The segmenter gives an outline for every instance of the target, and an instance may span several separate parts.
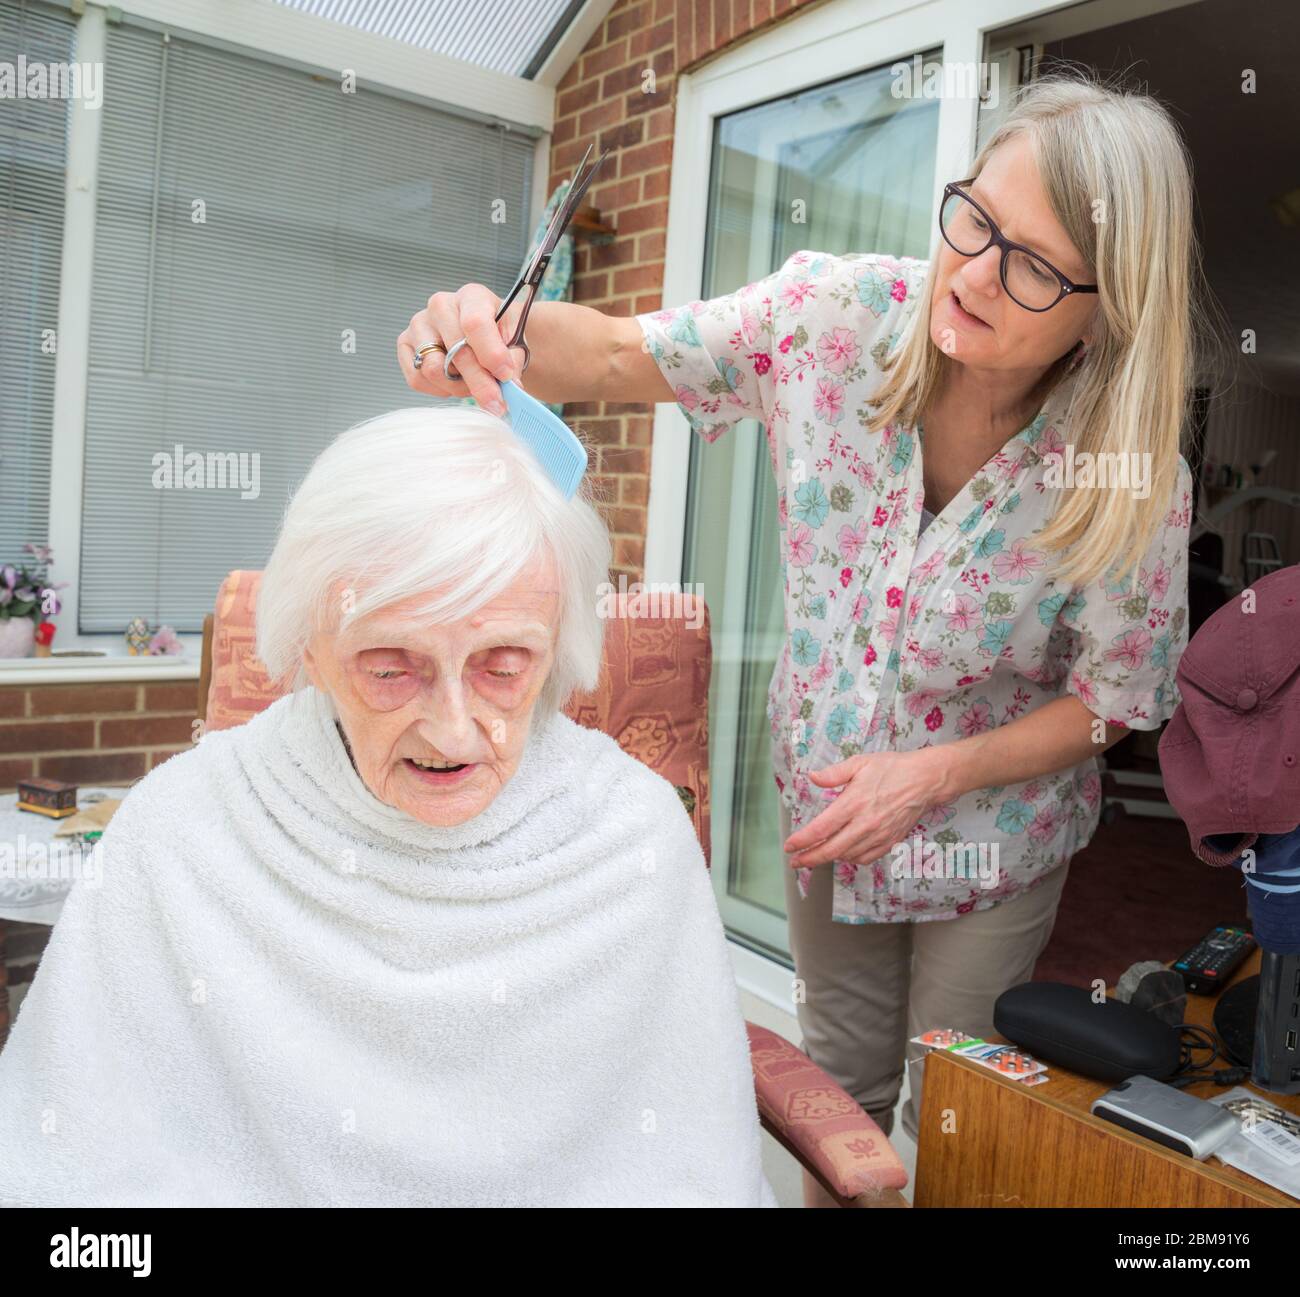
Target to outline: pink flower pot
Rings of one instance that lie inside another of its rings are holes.
[[[36,621],[28,615],[15,617],[0,618],[0,659],[32,657],[34,652]]]

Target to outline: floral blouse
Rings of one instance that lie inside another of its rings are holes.
[[[1133,578],[1065,588],[1046,574],[1052,555],[1034,544],[1059,499],[1042,458],[1070,440],[1064,416],[1073,379],[1064,379],[1033,421],[1009,440],[923,530],[922,428],[895,425],[867,433],[868,403],[883,379],[879,360],[897,344],[921,293],[927,262],[874,254],[833,255],[799,250],[776,273],[724,296],[636,316],[654,358],[692,427],[710,442],[747,417],[763,422],[777,487],[786,636],[772,676],[767,707],[775,782],[796,829],[812,820],[829,802],[807,774],[862,752],[918,749],[991,730],[1069,693],[1102,719],[1134,729],[1157,729],[1176,707],[1175,669],[1186,642],[1187,545],[1192,501],[1191,473],[1183,459],[1162,526]],[[868,865],[833,862],[833,919],[849,923],[939,920],[998,904],[1035,884],[1088,843],[1099,821],[1101,789],[1097,760],[1091,757],[1078,767],[1007,786],[982,788],[929,810],[907,840],[912,868],[895,851]],[[977,849],[997,867],[974,867]]]

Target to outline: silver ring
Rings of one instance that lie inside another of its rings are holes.
[[[430,343],[422,346],[415,350],[413,362],[413,367],[417,370],[421,370],[425,355],[431,352],[444,350],[440,343]]]
[[[454,376],[449,372],[453,358],[468,342],[468,338],[462,338],[454,344],[446,353],[444,360],[444,377],[451,381],[463,381],[463,375],[458,374]]]

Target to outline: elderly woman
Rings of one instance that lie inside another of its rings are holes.
[[[1099,821],[1099,755],[1133,729],[1156,730],[1178,702],[1174,674],[1186,637],[1186,575],[1193,478],[1178,446],[1191,381],[1198,278],[1188,157],[1170,114],[1155,100],[1066,75],[1030,82],[970,165],[953,174],[937,206],[933,257],[921,262],[879,247],[845,254],[800,249],[770,276],[720,297],[622,319],[566,302],[540,302],[529,318],[529,391],[544,400],[674,401],[709,442],[747,418],[765,423],[775,480],[786,637],[771,679],[767,719],[783,830],[780,843],[804,1048],[890,1132],[913,1036],[933,1026],[984,1032],[1000,992],[1029,978],[1050,935],[1072,855],[1087,845]],[[435,294],[397,340],[397,356],[413,388],[440,396],[470,392],[489,407],[520,361],[507,347],[518,312],[493,322],[498,299],[479,284]],[[467,337],[452,383],[439,363],[414,369],[416,350]],[[918,1067],[901,1123],[916,1138],[920,1112]],[[809,1179],[806,1201],[824,1201]]]
[[[602,734],[577,725],[559,710],[572,690],[595,685],[603,647],[596,592],[608,575],[609,538],[588,500],[563,498],[506,423],[479,409],[403,409],[349,430],[322,454],[293,498],[260,588],[257,651],[274,679],[294,686],[246,725],[211,734],[134,785],[102,839],[102,885],[75,884],[0,1061],[0,1203],[56,1206],[777,1205],[760,1166],[760,1139],[745,1031],[713,895],[693,827],[673,787]]]

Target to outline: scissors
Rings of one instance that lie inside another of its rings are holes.
[[[587,188],[608,155],[609,149],[604,150],[588,170],[587,164],[593,148],[590,144],[576,170],[565,199],[557,208],[542,239],[525,264],[524,269],[497,311],[495,321],[500,321],[520,291],[526,291],[528,295],[513,336],[507,346],[522,348],[524,355],[522,374],[530,362],[530,350],[524,336],[525,327],[529,311],[542,282],[554,250],[567,228]],[[467,338],[460,338],[446,353],[444,360],[444,377],[459,381],[462,377],[452,364],[453,358],[467,343]],[[423,352],[431,348],[422,348],[414,357],[414,368],[420,369],[423,359]]]

